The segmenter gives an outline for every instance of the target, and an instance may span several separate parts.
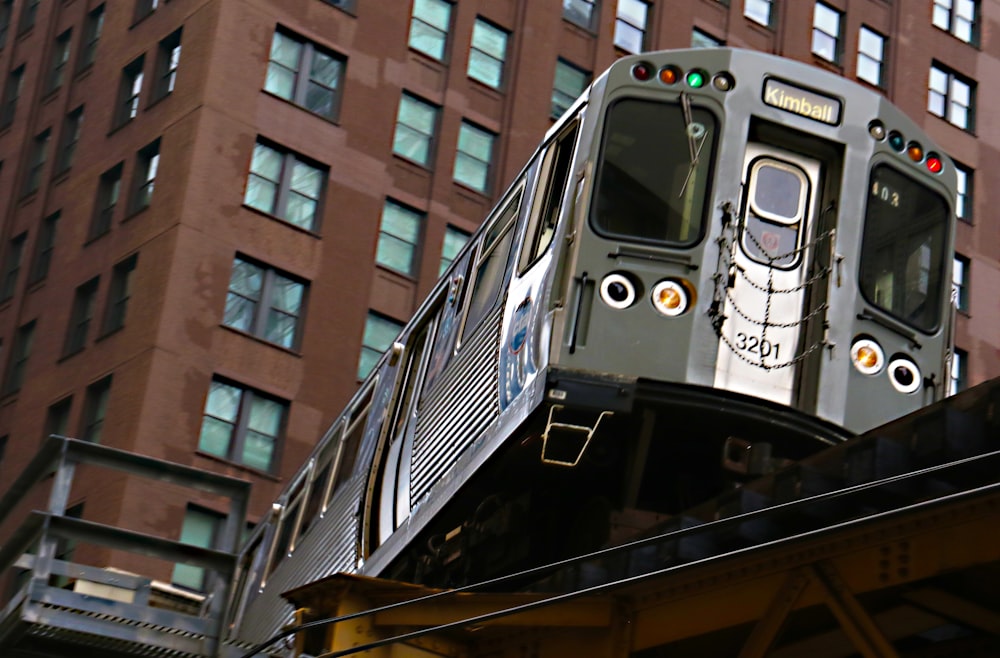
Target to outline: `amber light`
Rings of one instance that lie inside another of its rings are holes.
[[[918,143],[912,142],[907,146],[907,154],[911,161],[915,162],[919,162],[923,159],[924,153],[922,147]]]
[[[662,68],[659,72],[659,79],[663,84],[672,85],[676,83],[680,76],[680,71],[674,67],[670,66]]]
[[[869,338],[861,338],[856,340],[852,343],[850,354],[852,362],[857,370],[862,373],[868,375],[874,375],[881,371],[885,361],[884,352],[877,342]]]
[[[652,290],[652,302],[657,311],[669,317],[676,317],[687,311],[691,304],[691,294],[686,286],[680,281],[668,279],[658,283]]]

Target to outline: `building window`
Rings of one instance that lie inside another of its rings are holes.
[[[262,266],[237,257],[234,261],[223,320],[224,325],[259,337],[269,342],[291,349],[297,347],[300,322],[305,303],[306,284],[268,267]]]
[[[953,265],[953,296],[957,310],[966,314],[969,314],[969,292],[968,288],[969,282],[970,260],[959,254],[955,254]]]
[[[56,38],[53,48],[51,58],[49,74],[46,82],[45,93],[50,93],[58,88],[62,85],[65,71],[69,58],[71,35],[71,30],[67,30]]]
[[[885,37],[863,25],[859,31],[859,38],[857,68],[857,77],[861,80],[880,88],[884,86],[884,65]]]
[[[199,450],[224,459],[266,472],[272,472],[281,439],[281,435],[288,403],[271,397],[254,390],[218,380],[213,380],[206,401],[205,410],[199,438]]]
[[[123,163],[119,163],[103,173],[99,181],[94,213],[87,239],[94,239],[108,232],[111,227],[114,211],[120,197]]]
[[[624,51],[632,53],[642,52],[646,47],[646,32],[648,21],[649,5],[642,0],[618,0],[616,20],[614,34],[614,45]]]
[[[101,439],[112,379],[110,375],[91,385],[87,389],[80,431],[80,438],[85,441],[99,443]]]
[[[930,68],[928,103],[928,111],[946,120],[956,126],[971,132],[974,128],[974,83],[952,71],[936,63]]]
[[[153,101],[160,100],[174,91],[181,53],[181,47],[182,27],[160,41],[158,49],[156,67],[156,78],[153,93]]]
[[[403,324],[370,311],[367,315],[357,373],[358,379],[363,380],[368,376],[381,357],[389,348],[402,329]]]
[[[81,51],[78,61],[77,70],[82,70],[92,65],[95,61],[97,45],[100,39],[103,30],[104,18],[104,5],[102,4],[91,11],[86,15],[83,31],[83,37],[81,43]]]
[[[0,48],[2,48],[6,45],[7,35],[10,26],[13,9],[13,0],[0,0]]]
[[[314,113],[332,120],[336,119],[338,115],[345,59],[312,43],[284,32],[278,31],[273,35],[264,90],[290,101]]]
[[[139,151],[136,160],[136,166],[133,176],[132,199],[129,208],[131,214],[137,213],[150,205],[154,191],[160,157],[160,140],[159,138]]]
[[[444,237],[439,268],[439,276],[443,274],[453,261],[462,248],[468,241],[470,234],[466,232],[451,226],[447,226]]]
[[[973,171],[955,162],[957,179],[957,189],[956,214],[958,219],[967,223],[972,223],[973,213]]]
[[[58,211],[46,217],[42,222],[36,242],[32,265],[29,274],[28,283],[33,284],[39,282],[47,276],[51,265],[55,242],[57,226],[60,218],[60,212]]]
[[[949,395],[954,395],[967,388],[968,384],[967,364],[968,358],[967,352],[958,348],[954,348],[949,369]]]
[[[489,188],[493,146],[497,136],[490,132],[463,121],[460,128],[453,176],[455,181],[485,194]]]
[[[841,63],[842,23],[842,16],[840,12],[821,2],[816,2],[814,9],[814,14],[812,36],[812,53],[823,59],[836,64]]]
[[[451,17],[452,4],[444,0],[414,0],[408,41],[409,47],[438,60],[443,60],[445,54]]]
[[[499,89],[503,81],[503,72],[507,48],[508,33],[481,18],[477,18],[473,30],[471,47],[468,66],[468,73],[469,77],[495,89]]]
[[[433,151],[438,112],[438,107],[405,93],[401,97],[400,105],[398,111],[393,144],[394,153],[425,166],[430,166]]]
[[[355,0],[322,0],[327,4],[337,7],[349,12],[353,12],[355,4]]]
[[[694,48],[714,48],[723,45],[722,41],[697,28],[693,28],[692,33],[691,46]]]
[[[9,74],[4,92],[2,109],[0,109],[0,128],[6,128],[12,124],[15,114],[18,100],[22,89],[25,67],[23,64],[16,68]]]
[[[950,33],[961,40],[974,45],[978,45],[979,37],[979,9],[980,2],[976,0],[934,0],[932,21],[934,25]]]
[[[563,18],[588,30],[593,30],[597,13],[596,0],[563,0]]]
[[[4,382],[3,391],[4,395],[16,392],[21,388],[25,374],[27,362],[31,353],[35,327],[35,319],[18,328],[11,351],[11,356]]]
[[[212,548],[217,546],[218,539],[225,520],[223,515],[188,504],[182,526],[179,541],[183,543],[203,548]],[[171,581],[173,585],[198,592],[205,592],[207,588],[206,568],[180,563],[174,565]]]
[[[72,407],[72,396],[69,396],[49,406],[47,411],[43,439],[53,435],[65,437],[68,432],[70,415]]]
[[[773,8],[774,0],[745,0],[744,5],[744,16],[757,23],[770,28],[773,24]]]
[[[27,0],[23,7],[18,28],[19,33],[23,33],[33,28],[36,20],[38,7],[40,3],[40,0]]]
[[[142,85],[144,76],[143,72],[144,56],[140,56],[123,69],[119,94],[119,103],[115,121],[115,127],[119,127],[129,122],[137,116]]]
[[[325,170],[290,152],[257,142],[254,148],[244,201],[246,205],[277,217],[306,230],[315,231],[318,226],[320,203],[326,175]]]
[[[78,143],[81,135],[84,108],[82,105],[66,115],[61,136],[61,142],[58,153],[55,172],[57,175],[66,172],[72,165]]]
[[[560,58],[557,62],[551,102],[551,116],[556,119],[563,114],[582,93],[588,84],[591,75]]]
[[[105,335],[124,327],[128,304],[130,299],[133,274],[137,264],[137,254],[133,255],[115,265],[113,270],[105,313],[103,332]]]
[[[95,277],[77,288],[75,295],[64,345],[63,356],[69,356],[83,349],[85,345],[90,324],[93,318],[99,282],[99,277]]]
[[[161,0],[136,0],[134,21],[137,22],[143,19],[154,12],[159,7]]]
[[[10,241],[7,252],[3,273],[2,287],[0,287],[0,301],[5,301],[13,296],[16,289],[17,281],[22,262],[27,233],[21,233]]]
[[[36,191],[40,184],[42,177],[42,173],[48,157],[48,152],[51,135],[51,130],[46,128],[43,132],[36,136],[33,142],[31,154],[28,164],[27,175],[24,181],[23,194],[27,195]]]
[[[387,199],[384,205],[376,254],[376,263],[411,277],[416,275],[416,259],[424,215],[419,212]]]

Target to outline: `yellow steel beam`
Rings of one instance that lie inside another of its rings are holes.
[[[810,576],[808,572],[801,568],[796,568],[790,572],[786,581],[774,597],[764,615],[759,619],[750,636],[742,648],[739,658],[764,658],[788,615],[794,608],[797,601],[809,582]]]
[[[821,561],[813,566],[814,577],[822,584],[826,597],[826,602],[838,620],[845,633],[849,637],[856,648],[867,658],[897,658],[898,654],[883,633],[858,601],[837,572],[836,568],[830,561]]]

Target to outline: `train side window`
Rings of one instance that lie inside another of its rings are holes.
[[[268,573],[273,572],[274,568],[294,549],[295,533],[305,490],[305,486],[309,473],[309,468],[299,476],[298,481],[291,489],[282,508],[278,522],[277,539],[272,549]]]
[[[574,122],[549,148],[544,157],[542,172],[545,187],[540,199],[540,208],[532,216],[522,251],[520,255],[519,274],[524,272],[541,256],[551,243],[559,217],[567,186],[577,133],[578,124]]]
[[[753,162],[748,179],[748,210],[741,236],[742,249],[751,259],[759,263],[784,269],[794,268],[799,262],[799,249],[802,243],[810,190],[809,179],[802,169],[790,163],[769,158],[760,158]]]
[[[374,395],[379,379],[377,375],[368,382],[367,390],[360,396],[356,398],[359,402],[352,406],[343,431],[339,436],[338,443],[333,463],[331,468],[333,475],[326,484],[326,491],[323,498],[323,512],[329,506],[332,496],[344,483],[353,471],[356,459],[361,443]]]
[[[913,327],[926,332],[934,331],[942,320],[943,306],[949,297],[944,294],[945,251],[950,214],[948,206],[943,197],[911,178],[885,165],[877,165],[872,171],[864,225],[859,273],[861,292],[868,302]]]
[[[466,316],[461,335],[463,339],[474,331],[496,303],[502,284],[510,251],[513,233],[512,228],[518,213],[523,192],[523,180],[520,185],[485,234],[474,269],[475,275],[467,301]]]

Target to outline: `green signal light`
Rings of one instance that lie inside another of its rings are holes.
[[[699,71],[692,71],[687,74],[686,79],[688,85],[693,88],[701,88],[706,83],[705,75]]]

